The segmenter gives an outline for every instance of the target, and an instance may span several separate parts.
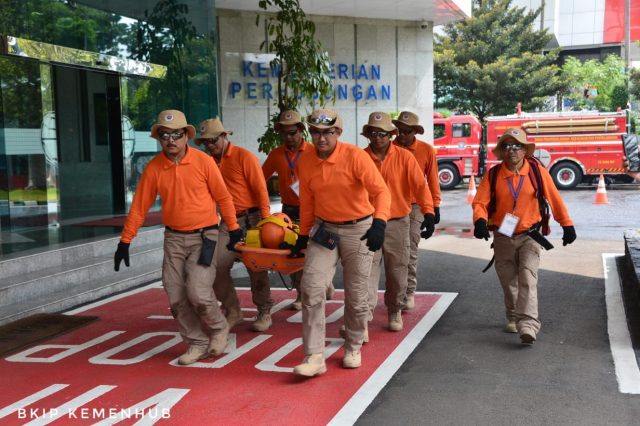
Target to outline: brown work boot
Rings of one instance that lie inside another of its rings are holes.
[[[332,282],[330,282],[326,289],[326,300],[332,300],[334,296],[335,292],[335,287],[334,287]]]
[[[230,330],[234,328],[236,325],[240,325],[244,322],[244,318],[242,313],[240,309],[236,309],[229,309],[226,316],[227,323]]]
[[[415,308],[415,296],[416,295],[412,294],[406,296],[406,301],[405,306],[403,310],[411,310]]]
[[[341,338],[346,339],[346,327],[344,324],[340,327],[339,332],[339,334]],[[363,343],[368,343],[369,341],[368,325],[365,329],[363,339]]]
[[[536,336],[534,332],[528,329],[525,329],[521,330],[520,335],[521,343],[527,345],[531,345],[535,342],[536,338]]]
[[[179,357],[178,362],[181,365],[189,365],[194,363],[202,359],[207,357],[208,355],[207,347],[199,345],[190,345],[185,353]]]
[[[272,326],[272,321],[270,313],[263,312],[259,312],[257,317],[255,321],[253,322],[252,327],[253,331],[262,332],[267,330]]]
[[[208,351],[211,356],[217,356],[223,353],[227,346],[228,340],[229,329],[228,327],[211,336],[210,335],[210,340],[208,348]]]
[[[361,356],[361,351],[354,351],[346,350],[343,359],[343,368],[357,368],[361,367],[362,363]]]
[[[505,326],[503,330],[506,333],[517,333],[516,321],[509,321]]]
[[[302,305],[301,294],[299,290],[297,290],[297,296],[295,301],[290,305],[290,309],[292,310],[299,311],[302,309]]]
[[[389,313],[388,318],[389,322],[388,327],[390,331],[401,331],[403,328],[403,321],[401,315],[401,311],[397,311],[399,312]]]
[[[307,377],[312,377],[318,375],[324,374],[326,371],[326,366],[323,354],[313,354],[305,357],[303,363],[294,367],[293,372],[295,374]]]

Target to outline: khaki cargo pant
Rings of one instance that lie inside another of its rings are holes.
[[[172,313],[178,324],[179,331],[184,341],[190,345],[207,346],[209,342],[209,337],[216,334],[227,327],[227,323],[219,307],[211,284],[215,278],[216,272],[215,255],[211,266],[207,267],[197,264],[201,248],[202,241],[200,233],[188,234],[183,234],[165,230],[164,237],[164,256],[162,274],[163,286],[168,297]],[[214,229],[205,231],[205,236],[213,240],[217,240],[218,230]]]
[[[306,254],[301,285],[302,293],[303,341],[305,355],[324,353],[325,346],[326,327],[325,308],[327,282],[331,280],[335,273],[338,260],[340,260],[343,268],[343,277],[345,297],[345,321],[346,331],[345,348],[350,351],[359,351],[363,343],[364,333],[369,316],[368,295],[368,282],[374,253],[368,250],[365,240],[359,240],[371,226],[372,218],[354,224],[344,225],[336,225],[325,223],[325,229],[339,236],[338,246],[333,250],[323,247],[310,239]],[[316,221],[316,227],[321,222]]]
[[[229,241],[229,235],[227,225],[222,221],[220,228],[220,238],[216,249],[217,259],[217,272],[213,286],[216,295],[227,312],[231,310],[240,310],[239,302],[231,274],[231,270],[238,255],[235,251],[229,251],[226,247]],[[273,303],[271,296],[269,278],[267,272],[253,272],[248,270],[251,284],[252,299],[257,308],[259,313],[270,313]],[[260,220],[259,212],[253,212],[238,218],[238,222],[241,227],[250,228],[255,226]]]
[[[494,231],[495,269],[500,281],[503,290],[506,316],[509,321],[516,321],[518,332],[521,334],[526,331],[536,336],[541,326],[538,316],[537,281],[540,258],[541,246],[525,234],[521,234],[510,238]]]
[[[409,216],[410,220],[409,238],[410,240],[410,250],[408,264],[407,284],[406,295],[412,295],[415,293],[417,286],[417,260],[418,246],[421,238],[420,233],[421,233],[420,226],[424,220],[424,216],[419,205],[413,203],[411,212]]]
[[[389,220],[386,226],[383,247],[375,253],[369,279],[369,305],[372,316],[377,303],[377,293],[379,286],[382,263],[384,263],[386,281],[384,298],[388,313],[394,313],[400,311],[405,305],[407,289],[407,280],[410,246],[409,232],[410,228],[410,219],[408,215],[399,219]]]

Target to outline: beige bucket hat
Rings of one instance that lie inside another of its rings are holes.
[[[526,151],[526,156],[531,157],[535,150],[535,143],[528,141],[525,131],[519,128],[508,128],[500,137],[496,146],[492,151],[498,160],[503,160],[503,156],[502,145],[507,142],[511,140],[525,145]]]
[[[423,134],[424,130],[423,126],[419,125],[419,119],[418,115],[412,112],[408,111],[402,111],[398,116],[398,118],[392,121],[395,126],[402,126],[402,125],[411,127],[419,134]]]
[[[334,127],[343,130],[343,125],[341,117],[338,115],[336,111],[328,109],[317,109],[319,110],[314,110],[311,114],[307,116],[306,121],[309,126],[319,129],[329,129]]]
[[[297,112],[292,110],[286,110],[281,112],[278,118],[278,120],[274,125],[274,129],[279,132],[280,127],[283,126],[294,125],[298,125],[304,127],[304,123],[303,123],[301,115]]]
[[[393,124],[390,115],[386,113],[382,112],[373,112],[369,115],[368,124],[364,125],[361,134],[366,137],[371,127],[372,128],[377,128],[387,132],[396,133],[397,129]]]
[[[158,133],[158,129],[161,127],[169,128],[174,130],[186,128],[188,137],[189,140],[194,138],[196,132],[195,127],[187,123],[184,113],[178,110],[164,110],[158,114],[156,122],[151,129],[151,137],[157,139],[159,138]]]
[[[233,131],[224,128],[222,122],[218,117],[213,119],[208,119],[204,121],[200,124],[200,136],[197,138],[195,140],[196,145],[200,145],[203,139],[214,139],[223,133],[229,134],[229,135],[233,134]]]

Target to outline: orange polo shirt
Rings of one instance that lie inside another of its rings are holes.
[[[365,149],[375,163],[391,193],[390,218],[400,218],[408,215],[411,210],[411,205],[414,197],[423,214],[434,214],[434,208],[431,193],[428,186],[425,181],[424,176],[414,156],[409,152],[390,144],[388,151],[383,161],[380,161],[378,157],[374,154],[370,146]]]
[[[511,172],[504,163],[494,167],[500,167],[497,172],[495,192],[496,200],[496,210],[492,218],[488,218],[488,208],[490,200],[490,185],[489,172],[484,175],[472,204],[474,224],[480,217],[486,220],[490,219],[490,224],[499,227],[503,220],[506,213],[512,213],[520,219],[515,231],[516,235],[526,231],[541,220],[538,203],[532,182],[528,175],[530,167],[526,159],[523,166],[517,173]],[[549,203],[555,220],[562,226],[572,226],[573,224],[563,201],[548,172],[544,167],[539,167],[544,189],[544,196]],[[524,177],[522,187],[518,196],[515,211],[513,210],[514,198],[506,180],[511,180],[514,190],[518,188],[520,177]]]
[[[302,156],[300,163],[300,197],[301,235],[308,235],[316,217],[333,222],[341,222],[361,218],[372,214],[376,219],[389,220],[391,195],[381,175],[368,154],[356,146],[338,141],[332,154],[325,160],[318,157],[316,153]]]
[[[298,195],[291,189],[291,184],[299,179],[299,161],[302,156],[312,151],[313,147],[304,140],[296,151],[290,151],[284,144],[270,152],[262,167],[265,180],[268,180],[274,173],[278,173],[281,199],[282,203],[287,205],[298,206],[300,204]]]
[[[396,145],[409,151],[413,154],[418,162],[419,166],[423,172],[430,190],[434,206],[439,207],[441,203],[441,191],[438,177],[437,150],[428,143],[414,139],[413,143],[407,147],[405,147],[395,142]],[[416,202],[415,198],[412,202]]]
[[[257,157],[249,151],[243,148],[236,146],[229,142],[226,150],[218,164],[221,173],[229,192],[233,199],[233,203],[237,212],[256,207],[260,208],[260,214],[262,218],[270,216],[270,203],[265,180]]]
[[[155,156],[146,167],[134,195],[133,202],[123,229],[121,239],[125,243],[131,243],[144,221],[146,213],[153,204],[159,193],[162,203],[162,223],[176,230],[193,230],[217,224],[216,201],[219,205],[222,217],[232,230],[238,229],[233,202],[219,170],[210,156],[201,151],[187,146],[186,154],[178,164],[172,161],[162,152]]]

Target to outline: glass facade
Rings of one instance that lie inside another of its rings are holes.
[[[218,114],[216,54],[215,4],[213,0],[163,0],[149,1],[98,0],[76,1],[48,0],[0,0],[0,26],[2,47],[0,51],[0,258],[31,249],[45,249],[59,243],[118,234],[121,228],[113,225],[113,219],[126,214],[142,170],[159,149],[157,142],[148,135],[159,110],[181,109],[193,125]]]

